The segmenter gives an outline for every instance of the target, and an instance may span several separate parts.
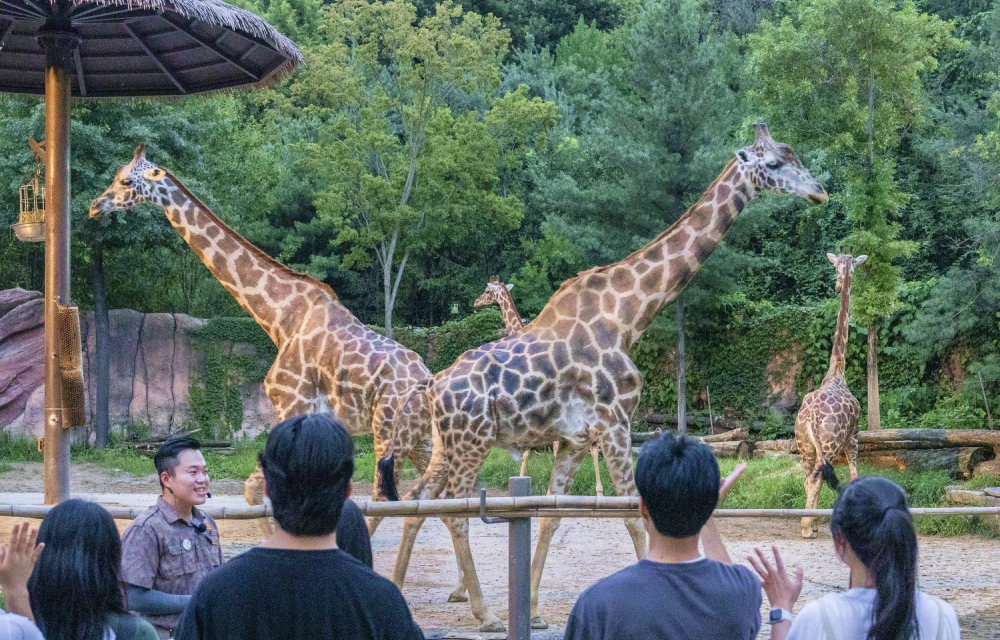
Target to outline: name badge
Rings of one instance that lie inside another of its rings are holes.
[[[192,546],[192,544],[190,540],[189,539],[185,539],[182,544],[182,547],[186,550],[191,550]]]

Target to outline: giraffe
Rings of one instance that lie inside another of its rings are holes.
[[[648,244],[616,264],[587,270],[564,282],[536,318],[520,332],[464,353],[452,366],[430,377],[426,383],[431,404],[433,452],[429,467],[406,498],[470,498],[481,465],[493,446],[523,449],[559,440],[561,445],[554,465],[548,494],[564,494],[591,442],[599,442],[618,496],[636,496],[630,445],[630,417],[640,398],[641,374],[627,353],[663,307],[677,296],[723,237],[747,202],[762,190],[795,194],[814,204],[827,202],[828,196],[787,145],[774,142],[764,124],[756,124],[754,144],[740,149],[704,194],[678,221]],[[441,518],[451,533],[473,613],[484,631],[501,631],[505,625],[485,606],[469,544],[467,518]],[[543,517],[531,570],[531,614],[534,629],[547,626],[538,613],[538,592],[547,552],[559,520]],[[392,579],[401,588],[420,519],[407,520]],[[638,558],[645,557],[648,543],[639,518],[624,521]],[[385,494],[394,499],[391,473],[382,473]],[[379,463],[393,468],[391,456]]]
[[[128,209],[147,201],[162,207],[171,225],[231,295],[271,338],[279,352],[264,380],[265,393],[275,407],[279,422],[301,413],[332,411],[353,436],[373,431],[376,455],[388,449],[395,427],[397,443],[420,471],[425,469],[430,457],[429,410],[424,411],[418,400],[399,408],[400,419],[393,424],[399,396],[430,373],[418,354],[369,329],[344,307],[333,290],[326,284],[285,267],[232,230],[167,171],[145,158],[145,145],[138,146],[131,162],[121,168],[106,191],[90,205],[90,217],[97,219],[111,211]],[[245,483],[244,491],[248,504],[262,503],[263,475],[259,465]],[[270,533],[270,524],[266,518],[259,520],[265,536]],[[380,489],[373,489],[373,499],[381,499]],[[368,521],[372,533],[379,522]]]
[[[525,326],[510,294],[513,285],[508,283],[501,283],[498,276],[492,276],[484,292],[474,303],[474,307],[479,307],[491,304],[497,304],[501,309],[503,319],[505,324],[504,335],[510,335],[519,331]],[[591,455],[593,460],[596,483],[595,491],[597,496],[603,496],[603,489],[599,465],[599,445],[595,441],[591,446]],[[527,476],[527,460],[531,450],[526,448],[521,454],[521,461],[520,476]],[[553,441],[553,457],[558,456],[559,441]]]
[[[858,420],[861,406],[847,386],[845,375],[851,280],[854,269],[868,258],[864,254],[856,258],[847,254],[835,255],[829,252],[827,256],[837,271],[836,290],[840,295],[840,304],[828,371],[819,388],[804,397],[795,421],[795,440],[805,473],[806,509],[816,509],[823,480],[823,467],[828,465],[831,473],[833,462],[846,455],[852,480],[857,478],[856,462],[858,451]],[[803,538],[814,538],[818,525],[816,518],[802,518],[801,525]]]

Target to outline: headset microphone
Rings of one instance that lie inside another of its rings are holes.
[[[210,492],[206,492],[206,495],[208,499],[212,498],[212,494]]]

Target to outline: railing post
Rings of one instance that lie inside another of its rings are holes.
[[[530,622],[530,577],[531,555],[531,517],[513,518],[509,520],[509,603],[508,640],[530,640],[531,631]],[[531,494],[531,478],[526,476],[509,477],[509,492],[512,497],[527,496]]]

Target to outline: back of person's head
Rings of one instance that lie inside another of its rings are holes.
[[[52,508],[42,521],[37,541],[45,544],[28,583],[30,604],[38,626],[46,640],[102,640],[108,613],[125,613],[120,581],[122,552],[119,534],[111,514],[98,504],[72,499]]]
[[[354,469],[354,451],[352,439],[341,424],[326,414],[310,414],[289,419],[274,427],[270,433],[260,459],[275,519],[284,531],[297,536],[314,536],[327,535],[335,531],[349,488]]]
[[[872,627],[867,640],[909,640],[916,627],[917,541],[905,494],[900,487],[888,479],[877,477],[862,477],[850,483],[842,490],[835,506],[831,522],[831,531],[836,541],[846,543],[857,557],[868,569],[876,584],[876,596]]]
[[[158,479],[160,479],[161,488],[163,488],[162,477],[162,472],[168,472],[172,477],[179,462],[179,457],[182,451],[189,450],[200,450],[201,446],[198,440],[190,436],[175,435],[168,438],[157,450],[154,459]]]
[[[710,448],[702,442],[682,436],[666,434],[649,441],[644,445],[639,455],[635,475],[637,489],[659,534],[674,538],[683,538],[697,535],[711,516],[717,504],[720,486],[720,474],[718,464]]]

